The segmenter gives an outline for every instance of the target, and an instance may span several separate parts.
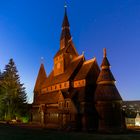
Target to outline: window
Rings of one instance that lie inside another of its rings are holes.
[[[67,101],[66,103],[66,107],[68,108],[69,107],[69,103]]]
[[[64,83],[64,87],[66,87],[66,83]]]
[[[80,81],[78,83],[80,86]]]
[[[61,62],[57,63],[57,69],[61,68],[60,67],[60,63]]]
[[[70,106],[70,101],[66,101],[66,108],[69,108]]]

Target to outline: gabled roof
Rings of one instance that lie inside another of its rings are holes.
[[[62,54],[69,53],[68,50],[70,49],[74,49],[72,50],[76,53],[74,54],[78,56],[78,54],[76,50],[72,41],[72,40],[68,43],[70,44],[62,49],[59,49],[57,53],[55,54],[54,58]]]
[[[78,73],[74,79],[74,81],[81,80],[82,79],[86,79],[87,76],[91,69],[95,63],[96,62],[96,58],[94,58],[89,60],[88,60],[84,62],[81,68]]]
[[[42,86],[42,88],[50,86],[56,84],[63,82],[65,82],[69,80],[73,75],[77,68],[81,65],[82,65],[82,64],[84,60],[84,56],[82,55],[77,57],[73,60],[72,61],[64,73],[56,76],[54,76],[54,74],[53,70],[45,81]]]
[[[44,66],[45,65],[41,64],[37,78],[34,89],[35,93],[36,92],[40,90],[42,84],[47,77]]]

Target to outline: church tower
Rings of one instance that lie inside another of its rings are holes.
[[[103,60],[101,66],[101,71],[97,80],[97,87],[95,93],[95,103],[96,109],[98,113],[99,117],[99,131],[108,132],[120,132],[124,127],[125,126],[123,122],[124,122],[124,119],[122,115],[121,105],[122,103],[122,99],[115,85],[115,79],[111,72],[109,62],[107,58],[106,49],[104,49],[104,55]]]
[[[78,56],[78,54],[74,46],[71,35],[70,31],[70,27],[67,14],[67,7],[65,4],[65,10],[64,17],[62,25],[62,30],[60,40],[60,48],[54,57],[54,76],[56,76],[64,73],[68,65],[72,60]]]

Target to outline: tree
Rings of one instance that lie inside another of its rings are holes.
[[[2,79],[3,76],[0,70],[0,119],[2,119],[4,114],[4,108],[3,104],[4,106],[3,102],[3,98],[4,94],[2,86],[2,81],[3,77]]]
[[[27,96],[25,91],[25,87],[20,82],[20,77],[19,77],[17,69],[15,64],[13,60],[14,59],[10,59],[8,64],[5,67],[4,71],[2,75],[1,90],[3,94],[2,95],[0,100],[1,104],[1,108],[2,108],[4,114],[4,118],[9,120],[14,118],[19,117],[25,114],[25,109],[27,105]]]

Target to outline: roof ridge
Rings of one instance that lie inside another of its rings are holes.
[[[94,58],[87,60],[83,63],[83,65],[91,63],[96,61],[96,60],[95,56]]]
[[[72,62],[73,62],[83,57],[84,59],[84,55],[82,55],[84,54],[80,55],[73,59]]]

